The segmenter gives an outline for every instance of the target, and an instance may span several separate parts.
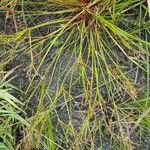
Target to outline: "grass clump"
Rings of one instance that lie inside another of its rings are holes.
[[[138,145],[131,135],[134,131],[134,137],[137,133],[137,127],[144,128],[140,124],[148,129],[147,125],[143,125],[149,117],[148,101],[149,97],[149,38],[149,27],[147,2],[144,0],[126,0],[122,1],[118,0],[52,0],[39,1],[15,1],[9,9],[14,10],[10,13],[4,9],[2,12],[6,19],[14,25],[11,34],[4,33],[0,42],[4,49],[1,58],[7,62],[19,61],[25,66],[23,70],[26,74],[28,78],[27,82],[21,88],[25,89],[26,97],[26,111],[31,110],[31,115],[29,118],[31,126],[25,129],[26,132],[25,137],[22,141],[24,147],[35,148],[43,147],[47,149],[103,149],[103,140],[108,139],[110,149],[132,149]],[[145,92],[146,90],[144,105],[135,110],[134,104],[140,105],[139,96]],[[8,7],[13,1],[1,4],[2,8]],[[37,106],[33,111],[32,103]],[[143,83],[141,83],[141,77],[143,77]],[[23,62],[26,57],[27,61]]]
[[[19,140],[17,136],[17,132],[21,127],[25,127],[30,126],[28,122],[24,119],[21,117],[20,113],[22,113],[23,115],[24,112],[20,107],[19,105],[24,105],[10,93],[14,89],[16,90],[14,86],[5,81],[2,82],[0,82],[0,149],[5,150],[13,150],[15,146]]]

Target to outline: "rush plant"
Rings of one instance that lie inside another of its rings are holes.
[[[26,90],[28,97],[27,106],[38,93],[40,88],[44,82],[46,89],[39,102],[38,107],[43,109],[44,114],[53,114],[53,119],[56,119],[59,127],[62,133],[61,138],[57,137],[57,132],[55,139],[58,139],[55,145],[62,145],[66,148],[79,149],[85,149],[90,147],[92,149],[100,149],[104,136],[110,136],[110,143],[119,145],[118,149],[132,149],[133,142],[130,138],[130,133],[126,132],[127,128],[136,122],[133,116],[128,113],[120,106],[136,99],[141,91],[137,78],[138,70],[142,71],[143,75],[147,77],[145,88],[149,87],[149,53],[148,48],[150,44],[147,37],[149,31],[148,12],[146,0],[69,0],[47,0],[43,1],[15,1],[15,5],[9,15],[5,10],[2,12],[7,14],[7,18],[12,18],[15,25],[14,33],[10,35],[5,35],[0,39],[0,43],[5,46],[5,52],[2,57],[10,61],[24,57],[28,58],[27,66],[25,70],[29,76],[28,86]],[[78,130],[74,123],[74,103],[78,103],[80,107],[78,111],[84,116]],[[58,109],[61,105],[61,110],[66,109],[67,123],[61,118]],[[97,139],[99,139],[99,145],[95,144]],[[45,99],[48,100],[47,104],[43,104]],[[34,80],[39,77],[38,83]],[[5,57],[8,53],[12,56]],[[132,77],[133,72],[137,72]],[[8,7],[8,3],[4,6]],[[86,108],[85,112],[82,108]]]

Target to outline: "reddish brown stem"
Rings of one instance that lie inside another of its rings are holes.
[[[91,1],[89,0],[80,0],[80,2],[84,4],[87,4]]]

